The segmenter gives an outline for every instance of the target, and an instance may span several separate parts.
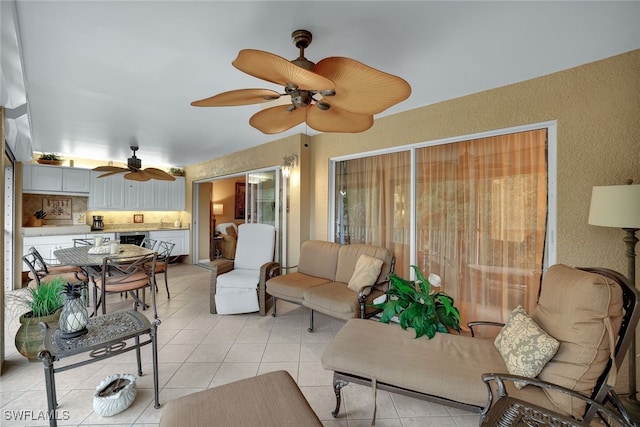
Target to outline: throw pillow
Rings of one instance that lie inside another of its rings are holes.
[[[357,260],[354,272],[348,283],[348,287],[358,293],[362,288],[374,285],[380,273],[383,264],[383,260],[362,254]]]
[[[559,345],[558,341],[544,332],[527,314],[522,306],[518,306],[510,315],[506,324],[495,339],[494,343],[501,355],[507,367],[508,372],[512,374],[532,378],[536,377],[557,352]],[[527,384],[521,381],[516,381],[515,386],[519,389]]]

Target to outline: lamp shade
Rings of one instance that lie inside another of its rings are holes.
[[[640,229],[640,185],[619,185],[615,186],[593,186],[588,223],[592,225],[621,228],[636,228]]]
[[[219,203],[214,203],[213,206],[213,215],[222,215],[223,213],[223,204]]]

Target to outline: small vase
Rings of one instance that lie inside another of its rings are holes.
[[[19,320],[21,325],[16,333],[15,340],[15,345],[18,352],[27,358],[31,362],[39,362],[38,354],[43,348],[43,343],[44,333],[39,325],[40,321],[52,326],[58,324],[61,311],[61,308],[51,315],[40,317],[30,317],[31,311],[19,317]]]

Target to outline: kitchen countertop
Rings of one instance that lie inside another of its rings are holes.
[[[107,227],[102,230],[97,230],[93,231],[89,225],[72,225],[64,226],[47,225],[40,227],[23,227],[22,232],[22,236],[48,236],[61,235],[84,234],[94,234],[117,233],[131,232],[168,231],[172,231],[189,230],[189,227],[184,227],[178,228],[166,226],[160,227],[157,223],[148,227],[115,227],[111,228]]]

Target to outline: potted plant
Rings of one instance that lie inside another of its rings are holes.
[[[41,164],[57,165],[61,165],[63,161],[62,157],[56,154],[52,153],[42,153],[38,159],[37,160],[38,163]]]
[[[20,289],[18,293],[12,295],[12,299],[19,305],[29,310],[19,317],[20,327],[16,333],[15,342],[16,348],[20,353],[31,361],[38,361],[37,355],[42,348],[43,340],[43,332],[39,325],[42,322],[53,326],[58,324],[60,315],[64,302],[63,289],[66,284],[65,280],[59,276],[35,288]]]
[[[25,224],[26,227],[38,227],[42,226],[42,222],[45,217],[46,219],[47,213],[42,210],[37,210],[32,217],[29,217]]]
[[[437,274],[430,274],[427,280],[417,266],[412,265],[417,279],[413,281],[406,280],[393,273],[389,274],[390,286],[386,293],[387,301],[372,306],[383,310],[380,321],[386,323],[396,318],[402,328],[412,327],[416,333],[416,338],[425,335],[430,339],[434,337],[436,332],[448,333],[450,329],[460,332],[460,318],[459,311],[454,305],[454,299],[442,291],[436,292],[431,288],[440,287],[441,279]]]
[[[182,168],[172,167],[171,166],[170,171],[171,175],[176,176],[184,176],[184,171]]]

